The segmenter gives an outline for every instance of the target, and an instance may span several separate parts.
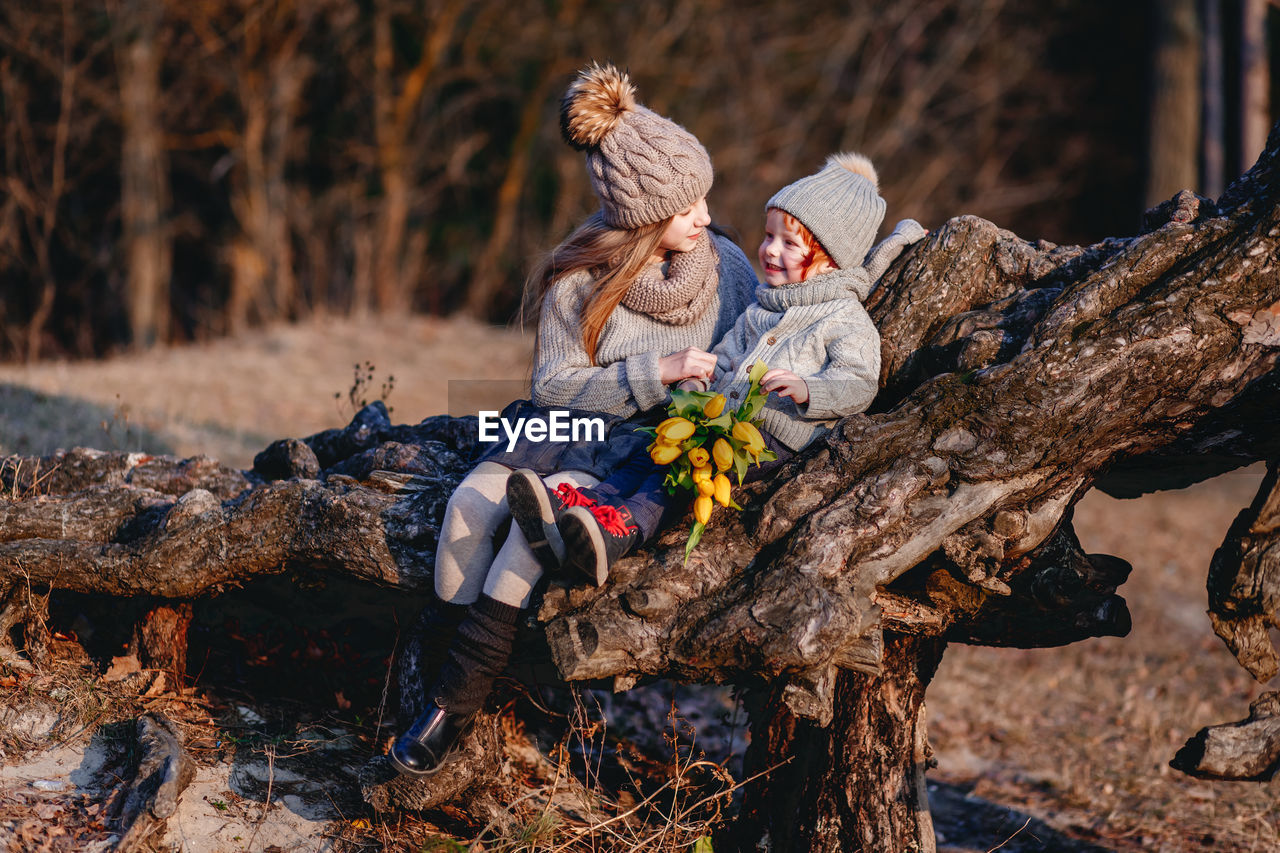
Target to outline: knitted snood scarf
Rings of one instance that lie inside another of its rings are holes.
[[[717,266],[719,259],[710,235],[704,231],[690,252],[673,252],[665,277],[660,264],[649,265],[630,286],[621,303],[628,308],[670,325],[686,325],[694,322],[705,313],[717,292],[718,286]]]

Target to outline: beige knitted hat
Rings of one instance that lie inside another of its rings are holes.
[[[776,208],[792,215],[808,228],[840,269],[851,269],[862,265],[886,213],[886,202],[879,196],[877,174],[869,159],[862,155],[853,153],[841,153],[830,156],[822,170],[782,188],[767,202],[766,209]]]
[[[601,200],[606,223],[615,228],[633,228],[662,221],[685,210],[709,192],[713,175],[710,159],[705,149],[689,131],[635,102],[635,89],[627,75],[611,64],[594,63],[581,71],[567,90],[561,102],[561,128],[566,141],[575,148],[586,152],[588,172],[594,190]]]

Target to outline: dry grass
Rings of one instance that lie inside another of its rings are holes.
[[[687,851],[710,833],[738,786],[722,765],[699,757],[694,736],[671,706],[665,739],[669,754],[661,761],[632,749],[612,736],[602,711],[575,700],[566,733],[547,759],[535,750],[525,749],[516,760],[522,765],[520,788],[512,792],[511,804],[469,840],[474,849],[493,851],[543,851],[551,853],[586,850],[619,853],[638,851]],[[625,777],[620,785],[602,779],[602,766],[615,760]],[[523,739],[514,731],[507,741],[518,745]]]
[[[59,447],[82,445],[115,450],[143,450],[187,456],[203,454],[246,468],[255,453],[277,438],[303,436],[350,422],[353,367],[372,365],[373,378],[364,395],[377,398],[391,376],[395,381],[388,398],[396,423],[411,423],[466,406],[469,400],[451,400],[491,382],[495,392],[509,394],[512,388],[527,387],[533,336],[462,319],[445,321],[427,316],[372,320],[331,319],[303,326],[279,326],[206,344],[117,357],[97,362],[0,365],[0,453],[41,453]]]
[[[342,851],[373,850],[389,853],[466,850],[489,853],[571,853],[576,850],[597,853],[685,853],[710,850],[710,832],[722,818],[739,786],[722,765],[700,756],[693,731],[671,705],[667,719],[666,756],[649,753],[616,736],[600,707],[575,695],[566,715],[524,705],[519,713],[505,712],[494,720],[501,728],[506,760],[501,778],[488,780],[491,787],[471,797],[466,814],[446,808],[428,815],[386,814],[346,822],[334,830]],[[560,734],[550,748],[537,746],[547,733],[532,734],[526,727],[534,720],[544,725],[559,717]]]

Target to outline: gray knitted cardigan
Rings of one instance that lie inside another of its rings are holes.
[[[532,399],[539,406],[573,408],[626,416],[668,403],[670,390],[660,381],[658,359],[691,346],[707,351],[719,340],[751,301],[757,282],[753,269],[740,248],[730,240],[708,231],[715,241],[718,257],[718,294],[704,314],[688,325],[670,325],[621,305],[614,309],[599,338],[594,366],[582,345],[581,308],[594,280],[586,272],[575,273],[553,284],[543,305],[532,382]]]
[[[731,408],[741,403],[748,387],[747,373],[758,360],[770,367],[788,369],[807,381],[809,400],[798,407],[793,400],[772,394],[761,414],[764,428],[790,449],[798,450],[829,430],[839,418],[865,410],[878,392],[881,348],[879,334],[862,304],[881,274],[906,246],[922,238],[926,232],[915,220],[902,220],[891,235],[869,253],[863,266],[848,270],[837,269],[802,282],[775,287],[759,286],[754,301],[712,352],[717,356],[717,368],[709,388],[727,395]]]

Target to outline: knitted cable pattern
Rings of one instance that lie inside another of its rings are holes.
[[[660,265],[655,264],[646,268],[631,285],[622,301],[626,307],[673,325],[687,325],[705,313],[715,296],[718,280],[716,271],[719,260],[712,240],[705,231],[689,252],[673,252],[665,275]]]
[[[660,222],[688,208],[708,193],[712,184],[713,172],[709,155],[693,134],[674,122],[635,102],[635,88],[626,74],[610,64],[594,64],[582,70],[568,88],[561,102],[561,129],[568,144],[586,152],[588,174],[595,193],[601,201],[606,223],[613,227],[629,229]]]

